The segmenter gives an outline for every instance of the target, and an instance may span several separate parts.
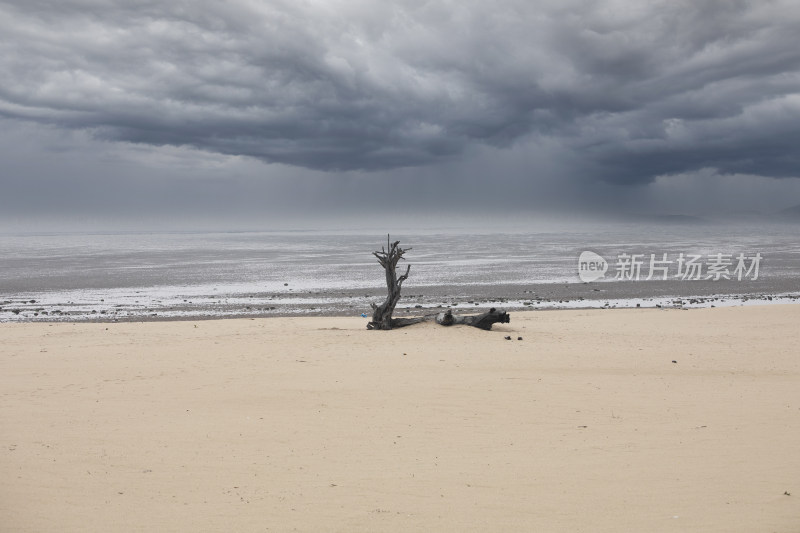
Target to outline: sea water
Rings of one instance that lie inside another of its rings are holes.
[[[312,314],[358,315],[370,312],[370,302],[379,302],[385,294],[384,273],[371,252],[387,246],[387,235],[359,231],[312,230],[290,231],[0,234],[0,321],[61,320],[123,320]],[[411,313],[432,308],[521,308],[588,307],[739,304],[755,301],[794,301],[800,288],[800,226],[788,224],[728,224],[586,223],[562,227],[526,228],[500,234],[463,229],[406,231],[392,236],[408,250],[399,268],[412,265],[397,313]],[[679,257],[699,256],[705,267],[719,253],[729,262],[726,276],[681,278],[677,269]],[[609,263],[604,278],[587,284],[579,278],[578,259],[582,251],[593,251]],[[736,259],[740,254],[749,260],[759,255],[758,272],[736,279]],[[671,262],[668,280],[659,274],[647,279],[651,257]],[[641,270],[621,273],[619,267],[625,256],[636,256]]]

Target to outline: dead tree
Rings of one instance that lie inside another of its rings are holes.
[[[403,325],[409,325],[392,318],[395,307],[400,298],[402,284],[408,277],[410,270],[410,265],[408,265],[405,274],[398,277],[396,273],[397,263],[403,258],[403,254],[411,248],[403,249],[399,247],[399,241],[390,244],[389,236],[387,234],[387,247],[373,253],[385,271],[388,294],[386,300],[379,306],[373,303],[371,305],[373,309],[372,321],[368,323],[367,328],[372,329],[388,330]]]
[[[405,249],[399,248],[399,241],[392,242],[387,234],[387,247],[373,253],[385,271],[388,294],[386,299],[381,305],[371,304],[373,311],[372,319],[367,325],[367,329],[373,329],[388,330],[427,321],[434,321],[440,325],[447,326],[458,324],[468,325],[489,331],[494,323],[510,323],[509,314],[504,311],[491,308],[489,312],[478,315],[453,315],[451,310],[440,313],[411,318],[393,318],[392,315],[400,297],[402,283],[407,279],[410,271],[410,265],[408,265],[404,274],[398,277],[396,273],[397,263],[402,259],[405,252],[412,248]]]

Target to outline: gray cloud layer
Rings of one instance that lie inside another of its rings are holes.
[[[401,167],[433,165],[452,160],[480,145],[507,148],[526,142],[567,162],[572,175],[619,184],[650,182],[658,176],[716,168],[718,172],[773,177],[798,177],[800,165],[800,8],[794,0],[520,1],[476,2],[258,1],[29,0],[0,3],[0,116],[90,132],[97,139],[155,145],[188,146],[212,153],[250,156],[266,161],[325,171],[365,170],[379,172]]]

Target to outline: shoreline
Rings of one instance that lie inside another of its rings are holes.
[[[345,293],[348,304],[339,303],[331,293],[310,292],[305,303],[303,293],[288,295],[219,295],[207,302],[179,300],[165,302],[157,295],[148,302],[127,303],[126,299],[141,298],[138,294],[108,301],[96,295],[93,300],[81,302],[66,302],[38,294],[13,297],[0,301],[0,323],[33,322],[93,322],[166,321],[307,316],[318,317],[351,317],[371,313],[370,302],[381,302],[385,295],[374,289],[370,292]],[[480,298],[464,292],[458,296],[435,294],[409,294],[401,299],[395,314],[398,318],[415,316],[421,313],[435,313],[450,309],[461,313],[484,312],[493,307],[515,312],[534,310],[635,308],[701,308],[800,302],[800,292],[763,292],[743,291],[731,293],[715,292],[666,294],[613,292],[603,295],[607,288],[582,288],[581,297],[573,291],[546,292],[516,286],[512,288],[487,286]],[[489,296],[493,290],[496,296]]]
[[[497,324],[492,331],[422,324],[386,332],[367,331],[361,317],[308,317],[164,322],[75,323],[0,324],[0,476],[0,516],[5,527],[24,531],[244,530],[353,531],[701,531],[735,533],[765,530],[786,533],[796,530],[800,508],[796,443],[800,437],[799,306],[755,305],[679,312],[675,309],[564,310],[556,313],[517,312],[509,324]]]
[[[514,314],[527,313],[577,311],[605,311],[646,310],[658,311],[675,310],[695,310],[721,308],[786,305],[800,305],[800,295],[777,295],[768,300],[766,296],[759,298],[726,295],[697,304],[675,304],[673,299],[656,300],[646,299],[648,305],[641,306],[626,300],[627,305],[530,307],[526,306],[503,307],[501,303],[488,303],[477,306],[451,307],[429,307],[422,309],[430,313],[420,314],[418,309],[408,308],[409,314],[402,313],[407,309],[398,306],[394,318],[413,318],[441,312],[451,309],[462,315],[480,314],[495,308]],[[207,321],[293,319],[351,319],[370,320],[370,315],[364,317],[341,313],[309,312],[300,311],[293,313],[255,314],[233,314],[219,315],[213,314],[178,316],[151,316],[147,314],[113,318],[90,317],[83,318],[66,315],[60,316],[25,318],[17,320],[0,319],[0,327],[7,324],[104,324],[198,322]]]

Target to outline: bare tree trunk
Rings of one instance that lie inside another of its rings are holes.
[[[367,325],[367,329],[388,330],[428,321],[433,321],[444,326],[459,324],[468,325],[489,331],[494,323],[510,323],[509,313],[493,308],[488,312],[478,315],[453,315],[451,311],[419,317],[394,319],[392,315],[400,297],[402,283],[407,279],[410,271],[410,265],[408,265],[404,275],[397,277],[396,272],[397,263],[403,258],[403,254],[412,248],[405,249],[399,248],[399,241],[392,242],[387,234],[387,247],[373,253],[385,271],[388,294],[386,299],[381,305],[371,304],[373,309],[372,319]]]
[[[373,253],[385,271],[388,294],[386,300],[379,306],[372,304],[373,312],[372,321],[368,323],[367,328],[372,329],[388,330],[395,326],[408,325],[392,318],[395,307],[400,298],[402,284],[407,278],[410,271],[410,265],[408,265],[405,274],[398,277],[396,273],[396,264],[403,258],[403,254],[411,248],[403,249],[399,247],[399,241],[391,243],[387,234],[387,248]]]
[[[445,326],[456,324],[462,324],[471,326],[486,330],[490,330],[494,323],[510,323],[510,318],[508,313],[502,310],[498,310],[491,308],[489,312],[478,315],[453,315],[451,309],[438,314],[435,319],[437,324]]]

